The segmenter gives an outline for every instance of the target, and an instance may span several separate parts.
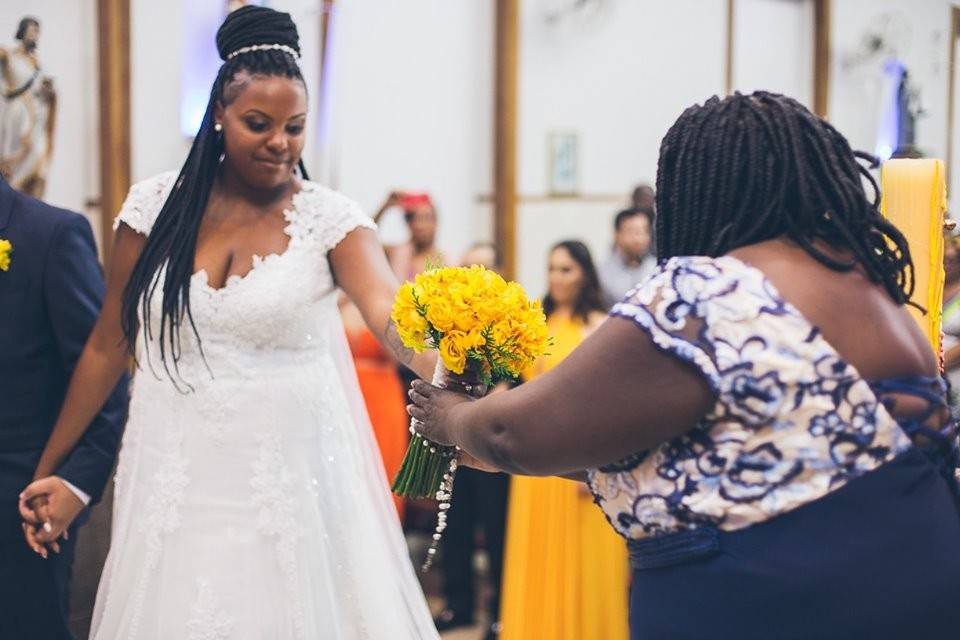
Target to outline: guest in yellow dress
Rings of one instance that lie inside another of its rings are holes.
[[[624,540],[614,533],[583,484],[559,478],[514,477],[511,484],[502,594],[502,640],[626,640],[628,636],[628,558]],[[523,376],[527,381],[551,369],[568,355],[605,319],[598,277],[587,246],[578,241],[564,241],[553,247],[549,259],[549,291],[543,302],[554,343],[548,354]]]

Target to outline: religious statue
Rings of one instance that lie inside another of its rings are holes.
[[[20,22],[15,37],[19,43],[9,49],[0,48],[0,172],[12,187],[36,198],[43,197],[52,153],[57,99],[51,78],[43,74],[37,54],[40,25],[37,19],[25,16]]]
[[[897,92],[898,116],[898,134],[897,147],[892,157],[897,158],[922,158],[922,153],[916,146],[916,125],[917,119],[925,114],[920,101],[920,94],[919,90],[910,79],[908,71],[904,69]]]

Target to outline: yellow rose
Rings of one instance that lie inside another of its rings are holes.
[[[425,319],[418,314],[411,314],[404,320],[403,324],[394,320],[397,325],[397,332],[405,346],[412,349],[417,352],[422,352],[428,347],[427,342],[427,323]]]
[[[405,346],[419,352],[427,348],[426,341],[427,322],[420,313],[415,295],[414,287],[409,283],[405,283],[397,292],[391,314],[391,318],[395,324],[399,335]]]
[[[477,324],[482,327],[486,327],[499,321],[503,315],[503,311],[498,299],[485,297],[478,300],[473,308],[474,314]]]
[[[427,305],[437,293],[437,286],[434,281],[418,276],[414,285],[413,286],[413,290],[421,304]]]
[[[417,302],[414,285],[406,281],[398,290],[394,302],[394,308],[400,306],[413,308],[417,307]]]
[[[404,330],[398,330],[401,340],[405,346],[413,350],[418,353],[425,351],[430,346],[427,341],[427,323],[421,316],[422,325]]]
[[[514,308],[525,307],[528,303],[528,299],[522,287],[517,282],[509,282],[506,286],[501,294],[504,304],[509,307]]]
[[[494,343],[498,345],[502,345],[506,343],[512,335],[511,323],[508,317],[500,320],[493,324],[491,328],[491,336]]]
[[[459,309],[454,318],[454,329],[460,332],[467,333],[476,330],[480,328],[480,324],[477,319],[473,310],[464,305]]]
[[[459,337],[458,337],[461,347],[466,351],[477,350],[481,348],[485,345],[486,341],[482,333],[483,327],[476,327]]]
[[[426,319],[434,328],[443,333],[447,333],[454,328],[454,324],[456,320],[456,312],[448,299],[437,297],[430,301],[427,307]]]
[[[460,341],[461,338],[459,332],[451,332],[451,334],[445,335],[440,342],[439,349],[441,358],[445,366],[452,372],[458,374],[462,374],[466,367],[467,353]]]

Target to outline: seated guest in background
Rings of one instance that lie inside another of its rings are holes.
[[[561,478],[537,478],[517,476],[511,481],[504,571],[501,640],[627,640],[629,567],[624,541],[614,533],[584,486]],[[605,320],[597,274],[587,246],[577,240],[558,243],[549,254],[549,290],[542,303],[554,343],[548,353],[523,374],[524,382],[535,388],[539,377],[554,369]]]
[[[440,631],[473,624],[476,600],[473,558],[477,545],[477,531],[482,531],[483,547],[488,555],[490,597],[487,603],[489,625],[486,640],[495,640],[499,631],[500,594],[503,564],[504,540],[509,476],[501,473],[490,474],[463,466],[456,474],[453,491],[454,499],[448,512],[447,527],[443,538],[442,571],[445,608],[438,616],[435,622]],[[495,271],[498,267],[495,246],[489,243],[477,243],[462,257],[462,266],[480,265]]]
[[[648,206],[629,208],[618,213],[614,222],[614,248],[611,254],[600,267],[599,273],[603,291],[603,302],[607,309],[623,298],[625,294],[637,284],[651,275],[656,269],[656,258],[651,251],[654,216],[654,209]]]
[[[647,208],[656,213],[656,193],[653,187],[648,184],[643,183],[635,187],[631,195],[631,208]],[[656,242],[656,238],[655,234],[651,234],[652,238],[650,248],[650,253],[657,256]],[[655,228],[655,220],[651,225],[651,229]]]
[[[641,184],[634,188],[631,197],[632,208],[648,208],[656,212],[656,197],[655,190],[649,184]]]
[[[498,271],[499,267],[497,253],[495,245],[489,242],[477,242],[469,248],[462,258],[460,264],[463,266],[479,265],[493,271]]]
[[[73,369],[98,316],[105,287],[90,226],[82,215],[53,207],[16,192],[0,178],[0,356],[0,638],[72,638],[67,626],[68,591],[77,529],[87,514],[86,507],[100,498],[112,469],[125,417],[127,400],[125,379],[120,382],[75,449],[54,474],[37,484],[43,495],[32,500],[33,522],[23,524],[18,508],[18,495],[34,478],[34,472],[59,410]],[[66,530],[64,539],[55,541]]]
[[[378,225],[386,211],[393,207],[400,207],[404,213],[404,218],[409,231],[409,240],[403,244],[386,247],[388,258],[396,274],[402,281],[411,279],[431,266],[443,265],[446,257],[435,246],[438,223],[436,209],[429,195],[425,193],[399,192],[391,192],[373,219]]]

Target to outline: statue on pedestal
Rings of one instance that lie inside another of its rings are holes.
[[[18,44],[8,49],[0,48],[0,173],[12,187],[34,197],[41,198],[45,192],[47,175],[52,154],[57,98],[52,79],[43,74],[37,54],[40,26],[38,19],[25,17],[20,22],[15,36]]]
[[[897,158],[920,158],[924,155],[916,146],[916,120],[925,113],[920,103],[919,91],[910,80],[908,71],[904,69],[900,81],[897,93],[898,113],[898,126],[897,147],[892,157]]]

